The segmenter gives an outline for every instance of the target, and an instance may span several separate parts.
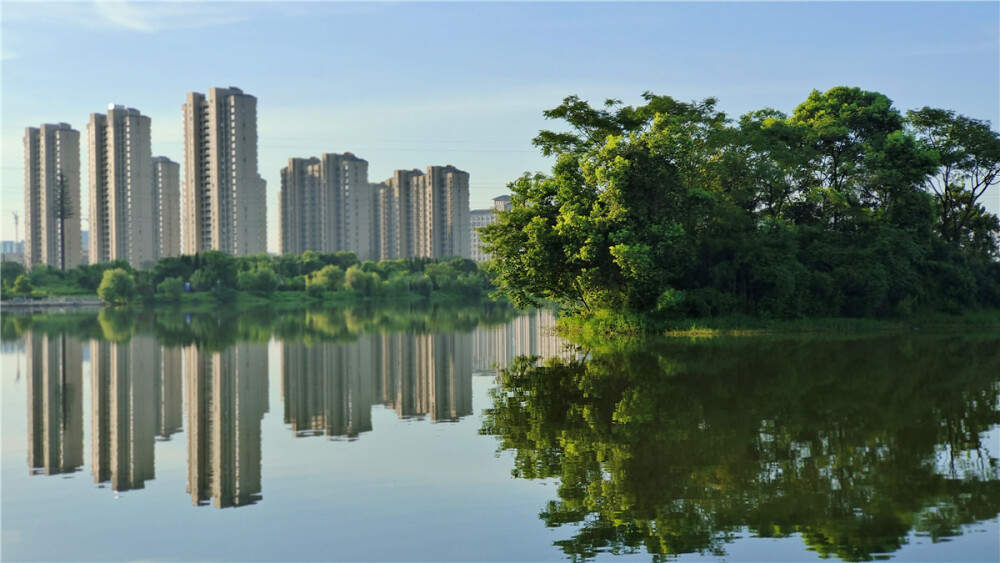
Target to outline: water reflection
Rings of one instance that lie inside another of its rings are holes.
[[[28,407],[28,467],[34,473],[54,474],[71,473],[80,470],[83,464],[83,433],[82,346],[80,341],[68,335],[29,334],[26,339]]]
[[[106,309],[97,314],[41,315],[2,318],[5,342],[22,337],[26,343],[28,392],[29,466],[34,473],[54,474],[80,471],[84,464],[84,377],[89,376],[91,449],[90,466],[95,483],[122,492],[144,488],[156,476],[155,445],[184,432],[187,442],[187,491],[194,504],[221,508],[253,505],[262,499],[262,421],[268,410],[268,345],[272,337],[279,339],[283,419],[295,435],[353,439],[372,430],[372,407],[379,406],[394,410],[399,418],[441,422],[457,421],[472,414],[472,376],[505,364],[517,354],[556,355],[562,350],[551,330],[555,320],[550,312],[538,311],[519,317],[510,309],[489,306],[474,308],[356,309],[283,313],[265,310],[246,315],[225,311],[210,313],[159,313]],[[83,372],[84,351],[89,352],[89,372]]]
[[[208,504],[213,498],[215,508],[251,505],[261,499],[261,421],[268,410],[267,347],[259,344],[241,343],[221,351],[209,351],[190,346],[184,349],[184,368],[186,389],[188,441],[188,491],[195,505]]]
[[[472,413],[472,362],[471,335],[459,333],[420,334],[395,333],[363,336],[351,344],[325,343],[313,344],[286,342],[282,344],[282,385],[286,422],[298,436],[321,435],[354,439],[361,433],[372,430],[371,409],[374,404],[381,404],[396,411],[401,418],[429,418],[434,421],[454,421]]]
[[[146,480],[155,479],[154,448],[156,429],[156,416],[159,412],[156,381],[161,377],[158,363],[160,347],[152,337],[138,335],[130,339],[119,337],[119,341],[91,341],[92,470],[96,483],[110,482],[114,491],[125,491],[144,488]]]
[[[852,561],[880,558],[899,549],[912,530],[935,541],[960,533],[961,526],[1000,514],[1000,474],[996,444],[983,443],[983,433],[1000,424],[1000,347],[996,338],[907,336],[859,339],[723,340],[696,343],[656,342],[613,350],[589,350],[588,360],[553,359],[541,366],[523,357],[502,371],[482,430],[515,455],[514,476],[529,479],[558,477],[558,494],[539,514],[548,527],[575,526],[572,538],[555,543],[572,559],[588,558],[602,552],[646,551],[656,560],[686,553],[725,555],[725,546],[745,529],[762,538],[799,534],[813,552]]]

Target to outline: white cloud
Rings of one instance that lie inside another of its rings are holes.
[[[116,27],[143,32],[154,32],[162,30],[207,27],[230,24],[250,19],[245,10],[234,3],[215,3],[209,4],[190,2],[125,2],[99,1],[94,3],[95,10],[106,22]]]

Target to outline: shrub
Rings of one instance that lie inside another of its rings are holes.
[[[100,298],[107,303],[116,304],[126,304],[131,302],[136,296],[136,290],[134,278],[124,270],[119,268],[106,270],[97,291]]]

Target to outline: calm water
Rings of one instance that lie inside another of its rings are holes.
[[[2,556],[4,560],[350,560],[354,561],[660,559],[740,561],[807,560],[1000,561],[1000,334],[916,334],[864,337],[759,338],[651,341],[626,346],[572,349],[550,334],[551,315],[475,306],[335,311],[139,315],[106,310],[95,314],[2,317]]]

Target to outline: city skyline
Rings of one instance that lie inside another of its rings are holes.
[[[393,171],[447,161],[470,173],[470,208],[484,208],[523,172],[548,171],[552,163],[530,145],[539,129],[558,126],[541,115],[572,93],[596,103],[610,97],[636,104],[645,89],[686,101],[714,96],[730,117],[767,106],[789,112],[813,90],[845,85],[883,92],[903,111],[927,105],[998,123],[1000,91],[1000,7],[993,3],[940,4],[676,4],[497,4],[169,3],[61,3],[45,5],[3,3],[3,182],[0,239],[23,239],[24,220],[15,237],[12,212],[23,215],[23,163],[19,151],[25,126],[65,121],[80,131],[91,109],[113,103],[140,108],[151,117],[153,153],[183,162],[181,105],[184,93],[209,85],[237,85],[259,98],[260,173],[266,183],[268,251],[278,252],[277,196],[281,170],[290,155],[354,152],[372,159],[371,178],[387,178]],[[362,41],[388,29],[413,29],[425,25],[451,30],[414,43],[392,32],[380,42]],[[133,73],[94,71],[89,61],[109,58],[144,61]],[[989,210],[1000,213],[1000,197],[996,190],[985,198]],[[315,72],[337,58],[337,72]],[[827,32],[815,34],[815,21],[823,21]],[[322,33],[333,24],[343,33]],[[43,29],[49,42],[34,40]]]

